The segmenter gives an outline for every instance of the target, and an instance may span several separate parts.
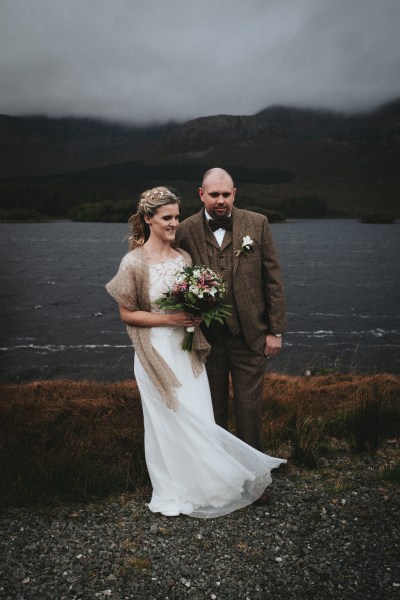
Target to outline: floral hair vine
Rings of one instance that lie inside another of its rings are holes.
[[[148,202],[157,198],[161,198],[163,196],[163,192],[156,190],[154,191],[152,190],[148,192],[140,199],[139,204],[139,208],[146,210]]]
[[[138,207],[140,212],[145,212],[146,210],[146,199],[142,198],[141,198],[139,202],[139,203]]]

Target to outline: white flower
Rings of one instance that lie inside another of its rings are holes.
[[[251,246],[253,244],[253,240],[250,238],[251,237],[247,235],[243,237],[242,247],[243,246]]]
[[[242,242],[241,247],[234,253],[237,257],[241,254],[247,254],[250,250],[254,242],[248,235],[245,235],[242,240]]]

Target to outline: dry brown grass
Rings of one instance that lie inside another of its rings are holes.
[[[148,478],[144,459],[142,414],[139,396],[135,382],[128,382],[121,384],[98,384],[91,382],[54,381],[1,386],[0,413],[0,474],[1,488],[0,501],[6,504],[20,501],[24,503],[37,500],[82,499],[122,492],[145,484]]]
[[[330,438],[344,438],[351,442],[354,436],[354,429],[366,428],[369,416],[359,410],[367,396],[371,404],[378,406],[384,418],[380,422],[382,437],[399,437],[400,429],[400,378],[392,375],[363,376],[350,374],[335,374],[312,377],[288,377],[274,374],[266,378],[264,400],[264,431],[266,448],[274,452],[282,451],[288,445],[291,457],[308,466],[317,466],[316,458],[320,447]],[[355,414],[359,417],[353,418]]]
[[[0,505],[29,504],[35,502],[81,501],[114,494],[122,494],[149,485],[143,450],[143,420],[139,394],[135,381],[109,384],[99,384],[94,382],[51,381],[0,386]],[[266,377],[264,404],[264,430],[267,451],[291,458],[309,466],[317,466],[318,449],[328,436],[345,438],[349,434],[346,416],[359,407],[360,397],[379,400],[381,408],[390,413],[388,436],[399,437],[400,377],[386,375],[369,376],[335,375],[312,377],[292,377],[273,374]]]

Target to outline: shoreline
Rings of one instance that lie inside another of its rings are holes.
[[[308,363],[305,363],[303,371],[294,373],[269,370],[269,363],[267,363],[267,369],[265,373],[266,380],[272,380],[280,379],[289,381],[292,380],[321,380],[321,378],[328,378],[330,383],[336,378],[338,380],[364,380],[377,377],[386,377],[400,379],[400,375],[395,369],[382,370],[378,371],[374,369],[366,370],[367,371],[352,369],[341,371],[334,366],[326,366],[314,367]],[[54,385],[61,382],[72,385],[85,383],[95,385],[104,385],[129,384],[136,383],[133,373],[133,367],[131,367],[132,375],[126,375],[122,376],[116,375],[110,376],[109,372],[103,378],[96,376],[87,376],[83,373],[82,376],[60,376],[56,375],[44,378],[39,376],[31,375],[14,375],[12,380],[0,376],[0,387],[4,386],[21,385],[21,386],[39,383],[43,385]],[[336,361],[332,359],[333,365]]]

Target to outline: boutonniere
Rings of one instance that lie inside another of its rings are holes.
[[[242,243],[239,249],[235,252],[235,256],[237,257],[241,254],[248,254],[251,249],[254,242],[250,237],[250,236],[247,235],[243,237]]]

